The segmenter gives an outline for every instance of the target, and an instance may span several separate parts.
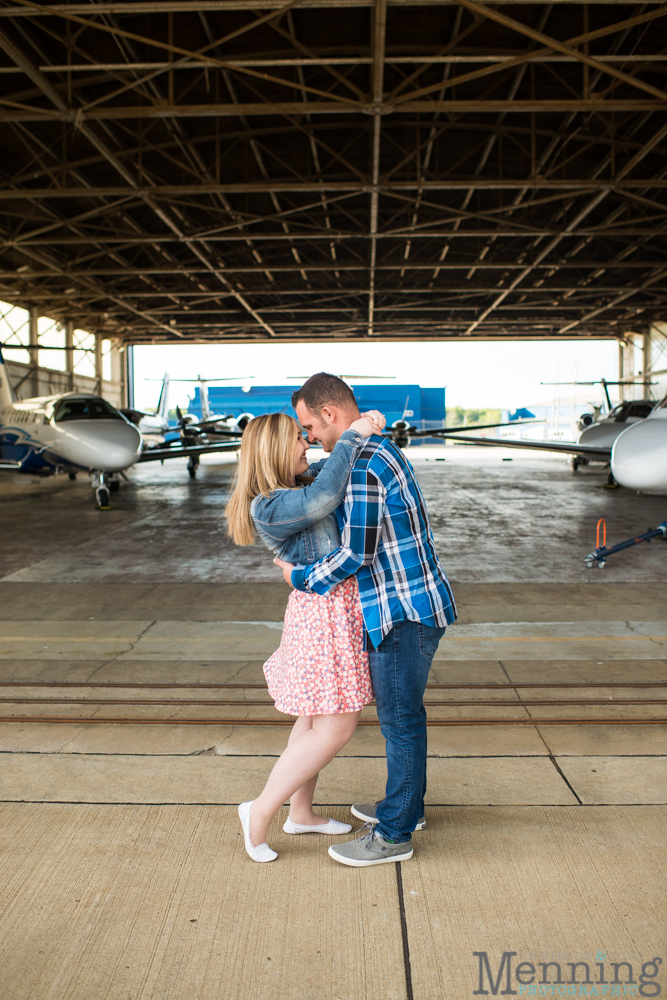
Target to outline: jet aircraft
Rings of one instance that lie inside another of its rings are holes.
[[[628,401],[621,400],[616,406],[612,406],[608,386],[634,386],[634,382],[610,382],[603,378],[597,381],[588,382],[554,383],[542,383],[542,385],[601,385],[605,395],[606,406],[594,408],[594,414],[584,413],[578,421],[578,427],[581,433],[576,444],[598,446],[611,449],[616,439],[627,426],[648,417],[655,405],[655,401],[648,400]],[[574,454],[571,460],[572,469],[575,473],[580,466],[591,461],[608,461],[608,457],[604,460],[593,457],[589,458]]]
[[[30,474],[49,475],[67,472],[72,480],[80,471],[91,475],[98,509],[110,509],[110,492],[117,492],[127,469],[138,463],[182,457],[198,461],[201,454],[237,450],[240,445],[240,433],[225,442],[187,445],[175,441],[177,447],[145,448],[140,430],[111,404],[97,395],[83,392],[68,392],[50,396],[18,400],[13,390],[2,353],[0,349],[0,469]]]
[[[620,485],[638,492],[657,493],[667,493],[667,396],[658,402],[642,401],[618,404],[619,414],[614,418],[614,409],[606,419],[596,426],[601,426],[608,421],[614,422],[620,417],[620,430],[611,440],[583,441],[584,431],[577,442],[537,441],[470,437],[463,433],[451,433],[447,436],[458,441],[495,447],[511,447],[556,452],[570,455],[576,458],[604,462],[610,465],[609,485]],[[630,420],[629,408],[640,405],[652,407],[646,417]],[[595,423],[588,430],[595,430]]]

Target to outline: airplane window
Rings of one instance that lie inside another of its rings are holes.
[[[54,421],[59,422],[71,420],[110,419],[123,419],[119,413],[108,403],[102,398],[63,399],[57,404],[54,415]]]
[[[652,410],[655,404],[652,402],[643,403],[639,402],[631,405],[627,413],[627,417],[646,418]]]

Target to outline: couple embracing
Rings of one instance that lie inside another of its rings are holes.
[[[386,741],[387,777],[385,796],[379,802],[352,805],[352,814],[366,822],[369,832],[360,838],[332,845],[328,852],[335,861],[358,868],[412,858],[412,833],[424,827],[427,750],[426,715],[422,700],[432,660],[445,628],[457,618],[452,591],[436,556],[425,503],[412,469],[400,450],[381,433],[386,420],[377,410],[360,415],[353,392],[340,378],[319,372],[293,394],[292,402],[308,442],[294,418],[280,412],[253,418],[244,431],[235,482],[226,511],[229,535],[240,545],[251,544],[257,535],[268,545],[291,588],[281,645],[263,667],[277,710],[297,717],[286,748],[276,763],[260,796],[238,807],[248,855],[257,862],[275,861],[277,854],[265,843],[269,824],[287,799],[291,802],[285,833],[347,834],[352,826],[313,813],[313,798],[318,774],[353,736],[362,708],[375,700],[382,733]],[[309,466],[306,456],[310,442],[319,442],[330,457]]]

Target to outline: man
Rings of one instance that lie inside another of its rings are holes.
[[[357,868],[412,858],[412,831],[423,828],[427,749],[426,714],[422,700],[434,654],[448,624],[457,619],[453,594],[436,556],[425,503],[412,469],[400,450],[387,438],[375,435],[367,439],[353,468],[343,503],[337,512],[341,531],[341,546],[332,553],[306,568],[280,562],[287,582],[299,590],[325,594],[347,577],[356,574],[367,637],[370,670],[382,734],[386,738],[388,775],[385,798],[375,804],[353,804],[352,813],[370,824],[371,832],[360,839],[330,847],[329,855],[340,862]],[[292,395],[292,403],[310,442],[318,442],[330,453],[339,437],[360,414],[352,391],[340,378],[319,372]]]

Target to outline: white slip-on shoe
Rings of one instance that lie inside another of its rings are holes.
[[[241,823],[244,836],[245,848],[248,855],[254,861],[262,863],[274,861],[279,855],[269,847],[266,842],[258,846],[253,846],[250,836],[250,817],[251,809],[253,802],[243,802],[238,808],[238,812]]]
[[[295,823],[288,817],[283,827],[284,832],[290,834],[305,834],[312,833],[333,835],[348,834],[352,829],[352,825],[329,819],[325,824],[311,825],[299,824]]]

